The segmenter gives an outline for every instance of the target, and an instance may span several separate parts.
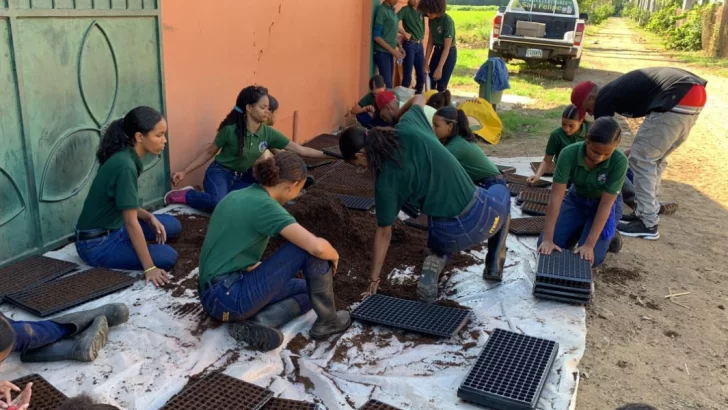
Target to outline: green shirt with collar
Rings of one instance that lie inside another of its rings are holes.
[[[500,175],[500,172],[496,165],[491,161],[480,147],[476,143],[470,142],[460,136],[455,136],[447,143],[446,148],[457,160],[463,167],[467,173],[474,182],[478,182],[490,177]]]
[[[397,218],[403,204],[407,202],[419,209],[425,214],[433,217],[452,218],[459,216],[473,198],[476,187],[464,169],[435,136],[431,125],[428,121],[421,106],[415,105],[406,112],[395,127],[397,139],[400,145],[400,154],[398,160],[391,160],[385,163],[376,178],[375,187],[375,201],[378,226],[391,226]]]
[[[583,122],[580,130],[576,134],[569,136],[560,127],[552,132],[549,138],[545,151],[546,155],[554,156],[554,161],[556,160],[563,149],[568,146],[575,143],[585,141],[589,127],[587,123]]]
[[[620,192],[627,172],[628,160],[624,153],[619,150],[615,150],[611,157],[590,169],[585,165],[586,147],[586,142],[580,142],[567,146],[559,155],[553,180],[556,183],[566,184],[570,181],[574,184],[577,194],[586,199],[599,199],[604,192],[615,195]]]
[[[212,214],[204,243],[200,254],[199,275],[200,287],[216,276],[237,271],[243,271],[259,262],[271,237],[277,236],[286,227],[296,222],[286,209],[273,199],[262,186],[255,184],[250,187],[227,194],[217,206]]]
[[[408,5],[401,8],[397,15],[403,23],[404,30],[411,35],[411,40],[418,41],[422,41],[424,38],[424,15],[419,11]]]
[[[398,41],[399,19],[393,7],[385,2],[379,5],[375,13],[374,24],[375,27],[380,26],[382,27],[382,32],[380,37],[392,48],[396,49],[398,45]],[[375,43],[374,47],[376,51],[389,52],[376,42]]]
[[[431,37],[435,46],[444,46],[445,39],[450,38],[452,39],[451,48],[456,47],[456,33],[454,21],[446,12],[443,15],[435,19],[430,19],[428,24]]]
[[[258,159],[266,150],[271,148],[278,149],[284,149],[290,142],[282,133],[262,123],[259,128],[254,134],[246,130],[247,134],[243,150],[242,155],[238,155],[238,137],[236,133],[236,124],[226,126],[219,130],[215,140],[215,145],[221,150],[215,159],[217,163],[225,167],[238,172],[246,172]]]
[[[123,221],[123,210],[138,209],[140,205],[137,181],[143,170],[143,165],[140,157],[131,147],[114,154],[101,165],[93,181],[77,223],[77,230],[92,230],[96,229],[115,230],[121,228]]]

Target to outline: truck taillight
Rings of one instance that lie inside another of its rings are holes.
[[[574,45],[576,46],[580,46],[582,42],[584,33],[585,25],[584,23],[577,23],[576,28],[574,39]]]
[[[498,38],[500,34],[503,16],[501,15],[496,15],[493,22],[493,36],[494,38]]]

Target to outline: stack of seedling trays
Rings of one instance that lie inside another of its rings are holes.
[[[544,173],[543,176],[553,176],[555,172],[555,164],[556,163],[552,162],[551,163],[547,168]],[[534,173],[537,172],[540,166],[541,162],[531,162],[531,167]]]
[[[592,271],[590,262],[569,250],[565,249],[561,252],[554,251],[549,255],[540,255],[538,265],[533,293],[535,297],[555,301],[573,304],[585,305],[590,302],[593,290],[592,281]]]
[[[525,335],[500,329],[496,329],[488,339],[475,364],[458,390],[458,398],[498,410],[530,410],[536,407],[559,348],[558,343],[548,340]]]
[[[512,196],[519,196],[523,192],[532,192],[551,191],[545,188],[551,186],[551,182],[544,180],[538,180],[535,184],[529,185],[527,181],[528,177],[515,174],[506,174],[505,177],[510,192]]]
[[[454,336],[466,325],[472,314],[471,310],[436,305],[375,294],[367,298],[355,309],[351,312],[351,316],[355,319],[365,322],[388,326],[430,335],[449,338]]]
[[[57,389],[41,376],[37,374],[33,374],[11,381],[11,383],[23,390],[28,383],[33,383],[31,390],[32,392],[30,409],[35,410],[57,410],[62,404],[68,400],[68,397]],[[12,399],[15,400],[20,393],[12,392]]]

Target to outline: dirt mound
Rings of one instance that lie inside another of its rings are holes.
[[[599,271],[597,276],[601,281],[612,284],[619,284],[624,285],[628,282],[641,280],[641,271],[634,269],[627,269],[616,267],[605,267],[600,271]]]

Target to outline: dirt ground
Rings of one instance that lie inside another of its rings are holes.
[[[672,155],[663,182],[660,201],[677,201],[681,207],[675,215],[663,217],[659,228],[661,237],[657,242],[627,238],[621,254],[610,256],[603,270],[597,273],[596,293],[588,312],[586,353],[579,367],[583,372],[577,400],[577,409],[593,410],[612,409],[629,402],[645,402],[662,409],[728,409],[728,323],[727,318],[728,294],[725,287],[728,282],[728,172],[728,126],[720,118],[728,107],[728,79],[714,76],[706,69],[682,66],[708,80],[708,103],[687,142]],[[589,80],[603,84],[630,70],[650,66],[681,66],[646,46],[644,40],[621,19],[612,19],[585,51],[583,64],[589,68],[581,69],[575,82]],[[541,155],[543,147],[507,140],[502,146],[487,150],[495,156]],[[690,292],[671,301],[664,297],[671,293]],[[629,120],[624,123],[635,131],[641,121]],[[632,142],[632,135],[622,141],[625,148]]]

